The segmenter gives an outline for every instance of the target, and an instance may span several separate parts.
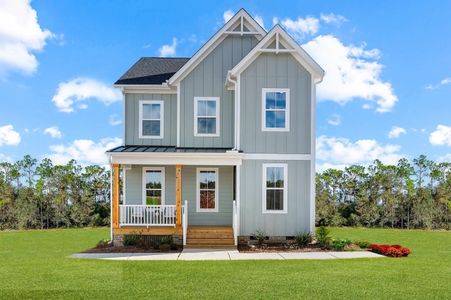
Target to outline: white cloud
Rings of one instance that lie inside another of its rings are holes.
[[[0,75],[4,75],[8,71],[19,71],[25,74],[32,74],[37,70],[38,62],[35,56],[35,51],[42,51],[48,39],[56,36],[48,30],[41,28],[38,22],[37,13],[30,5],[30,1],[24,0],[12,0],[8,1],[2,0],[0,3]]]
[[[432,90],[434,90],[446,85],[451,84],[451,77],[449,77],[442,79],[439,83],[435,84],[430,84],[425,87],[425,89]]]
[[[439,125],[435,128],[437,129],[431,133],[429,137],[429,142],[433,145],[446,145],[451,147],[451,126]]]
[[[234,12],[231,10],[226,10],[223,14],[223,19],[224,23],[226,23],[234,16]]]
[[[256,14],[254,18],[257,23],[263,28],[265,28],[264,23],[263,17],[258,15],[257,16]]]
[[[323,135],[317,138],[316,148],[318,165],[317,169],[322,171],[328,168],[338,168],[342,169],[346,166],[354,164],[361,164],[366,165],[372,163],[376,158],[387,164],[396,164],[403,155],[399,153],[401,147],[397,145],[382,145],[373,139],[362,139],[354,142],[345,138],[329,137]]]
[[[437,161],[440,162],[450,162],[451,164],[451,153],[448,153],[442,156],[438,157]]]
[[[303,39],[307,35],[313,35],[318,32],[320,24],[319,23],[319,19],[311,16],[308,16],[304,18],[299,17],[295,20],[288,18],[283,19],[280,23],[284,27],[296,38],[299,40]],[[272,20],[275,21],[279,22],[277,18]]]
[[[0,153],[0,162],[8,162],[12,163],[13,161],[12,157],[6,155],[2,153]]]
[[[321,14],[320,16],[320,20],[327,24],[334,24],[338,26],[347,21],[347,20],[344,16],[335,14],[334,13],[331,13],[327,14]]]
[[[110,125],[114,126],[122,124],[122,121],[117,114],[111,114],[109,117],[109,121]]]
[[[397,96],[394,93],[391,83],[382,81],[380,77],[383,66],[377,61],[381,52],[377,49],[366,50],[364,45],[361,46],[345,45],[338,39],[331,35],[321,35],[302,45],[305,49],[325,70],[326,74],[322,83],[318,85],[318,99],[334,101],[343,104],[359,98],[363,99],[371,103],[376,105],[376,111],[381,113],[391,111],[398,100]],[[365,105],[367,110],[370,106]]]
[[[174,57],[176,54],[177,40],[178,39],[174,37],[172,40],[172,44],[166,44],[159,48],[159,56],[162,57]]]
[[[87,139],[78,139],[69,144],[65,145],[61,144],[57,145],[51,145],[49,148],[51,153],[45,156],[49,158],[56,164],[65,164],[72,159],[74,159],[83,166],[93,164],[104,165],[108,164],[107,155],[106,157],[105,151],[121,145],[122,141],[120,138],[104,138],[97,142]]]
[[[337,126],[341,124],[341,116],[337,114],[333,114],[327,121],[327,123],[333,126]]]
[[[62,133],[61,132],[57,126],[53,126],[53,127],[46,128],[44,131],[44,134],[50,135],[52,138],[59,139],[62,137]]]
[[[15,131],[13,125],[8,124],[10,125],[5,125],[0,127],[0,146],[7,145],[14,146],[18,145],[21,141],[21,137],[19,133]]]
[[[390,131],[389,130],[388,137],[391,139],[398,138],[401,134],[405,134],[407,133],[405,129],[401,127],[395,126],[394,125]]]
[[[73,105],[77,102],[85,101],[89,99],[95,99],[107,105],[122,99],[122,95],[120,91],[94,79],[88,78],[76,78],[66,82],[60,83],[55,94],[52,99],[59,111],[69,113],[74,111]],[[78,108],[83,109],[87,108],[86,103],[78,103]]]

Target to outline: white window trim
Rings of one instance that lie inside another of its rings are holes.
[[[143,167],[142,174],[142,204],[146,206],[146,172],[149,171],[161,171],[162,180],[161,185],[162,183],[161,200],[161,205],[165,205],[165,168],[163,167]]]
[[[262,106],[262,131],[275,132],[289,132],[290,130],[290,89],[288,88],[262,88],[262,102],[261,100]],[[267,128],[266,125],[266,93],[268,93],[269,92],[284,92],[286,93],[286,97],[285,120],[285,127],[283,128]]]
[[[287,213],[288,185],[288,165],[284,163],[266,163],[262,165],[262,174],[263,172],[262,181],[262,213],[265,214],[285,214]],[[282,167],[283,169],[284,178],[283,197],[283,210],[268,210],[266,206],[266,194],[267,168],[269,168],[270,167]]]
[[[162,100],[140,100],[139,103],[139,138],[142,139],[163,139],[164,137],[164,101]],[[143,128],[142,124],[143,120],[143,109],[142,109],[144,104],[160,104],[160,135],[143,135]]]
[[[196,168],[196,212],[218,212],[219,210],[219,196],[218,192],[219,182],[219,169],[217,168]],[[203,171],[214,171],[216,175],[215,190],[215,208],[213,209],[204,209],[200,208],[200,172]]]
[[[197,137],[219,137],[220,135],[220,97],[194,97],[194,136]],[[198,101],[204,101],[206,100],[215,101],[216,103],[216,133],[212,134],[208,134],[198,133],[198,123],[197,121],[199,116],[198,115]]]

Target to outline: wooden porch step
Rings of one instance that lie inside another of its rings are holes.
[[[232,238],[201,238],[199,239],[188,237],[187,242],[187,244],[206,244],[206,245],[210,244],[214,245],[218,244],[227,245],[234,245],[234,239]]]
[[[236,250],[237,248],[236,246],[232,245],[209,245],[195,244],[193,245],[187,245],[183,247],[186,249],[214,249],[231,250]]]

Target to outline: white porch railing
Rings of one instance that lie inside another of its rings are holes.
[[[233,218],[232,222],[234,239],[234,243],[235,247],[237,245],[238,227],[238,213],[237,204],[236,200],[233,200]]]
[[[123,226],[174,226],[175,228],[176,222],[176,205],[120,205],[120,225]]]
[[[183,244],[185,247],[186,243],[187,234],[188,222],[188,202],[186,199],[182,208],[182,222],[183,240]]]

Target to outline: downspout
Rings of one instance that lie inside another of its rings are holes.
[[[235,105],[234,110],[234,120],[235,124],[234,129],[234,146],[233,150],[236,151],[238,151],[238,143],[237,138],[238,128],[237,124],[238,116],[238,111],[237,109],[238,105],[236,88],[237,86],[237,81],[232,79],[230,70],[228,71],[226,79],[226,87],[228,82],[232,83],[234,86],[235,94],[234,101]]]

